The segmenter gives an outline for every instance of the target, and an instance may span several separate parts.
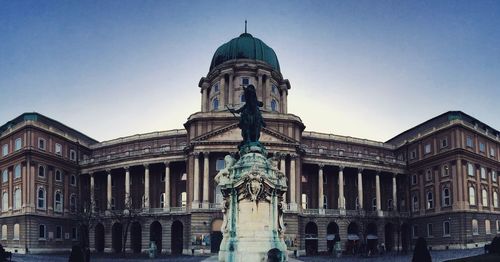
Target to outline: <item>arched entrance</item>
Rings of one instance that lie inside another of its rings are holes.
[[[177,255],[182,254],[183,248],[183,224],[179,221],[177,220],[172,223],[171,232],[171,251],[173,255]]]
[[[353,222],[352,222],[348,225],[347,232],[347,239],[346,250],[348,254],[357,254],[359,250],[359,239],[360,241],[359,232],[359,227],[357,223]]]
[[[330,222],[327,227],[327,245],[328,251],[329,253],[333,253],[335,244],[336,242],[340,241],[339,229],[338,225],[334,222]]]
[[[375,223],[369,223],[366,228],[366,232],[365,230],[366,235],[367,247],[367,251],[371,254],[375,254],[377,251],[378,236],[377,233],[377,227]]]
[[[394,247],[394,224],[391,223],[387,223],[384,228],[385,234],[384,233],[385,239],[385,247],[387,251],[392,251]]]
[[[318,230],[317,226],[314,222],[310,222],[306,224],[305,231],[305,241],[306,255],[313,255],[317,254],[318,248]]]
[[[210,244],[211,242],[211,253],[218,253],[220,248],[220,244],[222,240],[223,236],[221,230],[221,228],[223,221],[222,219],[214,219],[212,223],[212,229],[210,237],[211,237]]]
[[[409,251],[410,247],[410,227],[408,224],[404,223],[401,226],[401,243],[402,251],[405,253]]]
[[[122,252],[122,237],[123,229],[122,224],[117,222],[118,223],[114,223],[112,227],[112,246],[113,250],[115,253],[119,253]]]
[[[151,223],[150,228],[150,241],[155,242],[157,247],[158,253],[161,253],[162,247],[162,227],[160,223],[161,222],[155,221]]]
[[[105,237],[105,233],[104,226],[100,223],[99,223],[95,226],[94,230],[95,234],[95,250],[98,252],[102,252],[104,251]]]
[[[131,244],[131,248],[134,254],[135,253],[139,253],[141,252],[142,236],[142,230],[141,226],[139,222],[136,221],[132,223],[130,228]]]

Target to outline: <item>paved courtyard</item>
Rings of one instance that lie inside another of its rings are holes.
[[[339,258],[335,258],[328,256],[301,257],[297,260],[291,258],[291,261],[339,261],[346,262],[355,261],[378,262],[406,262],[411,261],[412,254],[404,255],[387,254],[383,256],[363,257],[346,256]],[[431,255],[434,262],[444,261],[452,259],[478,255],[483,253],[483,248],[476,248],[478,249],[438,251],[431,251]],[[67,262],[69,255],[65,254],[57,255],[29,255],[13,254],[13,261],[20,262],[33,262],[37,261],[58,262]],[[117,256],[113,254],[100,254],[92,257],[91,261],[103,262],[146,261],[152,261],[144,255],[139,255],[129,254]],[[210,262],[217,261],[216,256],[209,257],[191,256],[163,256],[155,260],[158,261],[185,261],[194,262],[203,261]]]

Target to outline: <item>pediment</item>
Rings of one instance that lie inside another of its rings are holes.
[[[238,126],[238,124],[231,124],[231,125],[215,130],[199,137],[193,140],[196,142],[238,142],[242,140],[241,134],[241,130]],[[296,143],[293,139],[279,133],[279,132],[265,128],[263,128],[261,132],[260,140],[259,141],[263,143]]]

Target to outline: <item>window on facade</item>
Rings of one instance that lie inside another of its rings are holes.
[[[485,150],[485,144],[481,142],[480,141],[479,148],[480,152],[483,152],[484,154]]]
[[[213,110],[218,110],[219,108],[219,102],[218,98],[214,98],[212,103],[213,107]]]
[[[41,224],[39,226],[39,239],[44,239],[42,240],[46,239],[46,229],[45,225]]]
[[[73,173],[70,177],[70,183],[72,186],[76,186],[77,182],[76,181],[76,177]]]
[[[56,240],[61,240],[62,238],[63,233],[62,231],[62,227],[60,226],[56,226]]]
[[[467,166],[467,172],[469,176],[474,176],[474,167],[472,163],[468,163]]]
[[[13,240],[20,240],[20,225],[16,223],[15,225],[14,223],[14,229]]]
[[[71,161],[76,161],[76,151],[74,150],[70,150],[70,152],[69,157]]]
[[[62,174],[60,170],[56,170],[55,173],[55,180],[60,182],[61,180],[62,182]]]
[[[241,80],[241,84],[244,86],[246,86],[250,84],[250,79],[247,77],[242,77]]]
[[[21,209],[21,190],[20,188],[16,188],[14,192],[14,199],[13,208],[14,210],[18,210]]]
[[[469,204],[472,205],[476,205],[475,196],[475,188],[471,186],[469,188]]]
[[[308,207],[307,203],[308,197],[307,199],[307,194],[302,194],[301,197],[301,201],[302,209],[307,209]]]
[[[161,193],[160,198],[160,208],[164,208],[165,206],[165,193]]]
[[[277,110],[277,104],[276,100],[273,99],[271,102],[271,110],[274,112],[278,111]]]
[[[485,232],[487,235],[491,234],[491,229],[490,220],[485,220]]]
[[[493,157],[495,156],[495,148],[491,147],[490,150],[490,156]]]
[[[54,211],[57,212],[62,212],[63,208],[63,200],[62,193],[60,191],[56,191],[54,197]]]
[[[484,206],[488,206],[488,191],[486,189],[482,189],[482,205]]]
[[[418,197],[417,195],[413,195],[412,198],[412,210],[414,211],[418,211],[419,209],[419,204]]]
[[[472,222],[472,231],[473,235],[479,235],[478,222],[476,219],[473,219]]]
[[[38,167],[38,176],[41,177],[45,177],[45,167],[41,165]]]
[[[72,240],[77,240],[78,236],[77,232],[77,228],[75,227],[72,228],[72,232],[71,236]]]
[[[413,174],[411,178],[411,181],[412,185],[416,185],[417,183],[417,175],[415,174]]]
[[[466,146],[472,148],[473,146],[473,141],[472,137],[468,136],[466,138]]]
[[[412,237],[414,238],[418,238],[418,227],[417,225],[413,225],[412,228]]]
[[[21,138],[17,138],[15,141],[15,146],[14,150],[17,151],[21,149],[22,147],[22,140]]]
[[[73,213],[75,213],[77,209],[76,197],[73,193],[70,197],[70,211]]]
[[[427,169],[426,172],[426,181],[431,181],[432,179],[432,171],[431,169]]]
[[[62,145],[57,143],[55,145],[55,151],[54,151],[56,155],[62,155]]]
[[[2,181],[3,183],[8,182],[8,170],[6,169],[4,169],[2,173]]]
[[[416,158],[417,154],[416,150],[412,150],[410,153],[410,159],[412,160]]]
[[[9,201],[8,198],[8,194],[7,192],[3,192],[2,197],[2,211],[8,211],[8,205]]]
[[[431,144],[426,144],[424,147],[424,153],[427,154],[431,153]]]
[[[272,84],[272,93],[276,94],[277,92],[277,86],[274,84]]]
[[[481,179],[485,179],[484,180],[487,178],[486,173],[486,171],[484,167],[481,167],[480,170]]]
[[[213,85],[213,92],[219,92],[219,83],[217,83]]]
[[[493,204],[494,208],[498,208],[499,207],[498,202],[498,194],[495,190],[493,193]]]
[[[446,236],[450,236],[450,222],[448,221],[444,221],[443,224],[443,236],[448,237]]]
[[[393,211],[393,201],[392,199],[388,199],[387,202],[387,210],[389,211]]]
[[[491,173],[491,177],[493,182],[497,182],[497,175],[496,171],[492,171]]]
[[[377,209],[377,202],[376,198],[373,198],[372,201],[372,211],[376,211]]]
[[[221,159],[217,159],[216,162],[216,171],[220,171],[220,170],[224,169],[225,165],[224,159],[220,158]]]
[[[3,224],[5,225],[2,225],[2,229],[1,233],[2,233],[1,239],[3,240],[7,240],[7,236],[8,232],[7,229],[7,225]]]
[[[45,197],[46,197],[45,190],[43,188],[39,188],[38,190],[37,197],[37,207],[40,209],[45,209],[46,204]]]
[[[442,170],[442,176],[449,176],[449,166],[447,165],[443,165]]]
[[[45,150],[46,148],[46,143],[45,139],[41,138],[39,138],[38,141],[38,148],[42,150]]]
[[[441,148],[449,147],[448,146],[448,140],[446,136],[445,138],[441,139]]]
[[[442,195],[442,206],[445,207],[450,206],[451,203],[450,198],[450,191],[448,187],[444,187],[446,188],[443,188]]]
[[[2,156],[4,156],[8,155],[9,151],[9,147],[8,144],[4,144],[2,148]]]
[[[15,165],[14,170],[14,179],[18,179],[21,178],[21,166],[22,165],[19,164]]]
[[[427,237],[432,237],[433,235],[433,225],[429,223],[428,225],[427,223]]]
[[[427,195],[427,209],[431,209],[434,208],[434,203],[433,194],[432,192],[428,192]]]

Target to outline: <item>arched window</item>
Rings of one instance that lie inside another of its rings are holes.
[[[372,200],[372,210],[375,211],[377,210],[377,200],[378,199],[374,198]]]
[[[16,188],[14,192],[14,202],[13,209],[16,210],[21,209],[21,190],[20,188]]]
[[[76,198],[75,194],[72,194],[70,197],[70,210],[72,213],[76,212],[77,208]]]
[[[60,170],[56,170],[55,173],[55,180],[58,181],[62,181],[62,174]]]
[[[54,210],[56,212],[62,212],[63,208],[63,199],[62,194],[61,192],[57,190],[55,193],[54,197],[54,201],[55,205]]]
[[[486,189],[482,189],[482,205],[484,206],[488,206],[488,191]]]
[[[45,209],[46,207],[46,194],[44,189],[39,187],[37,195],[38,199],[37,208],[41,209]]]
[[[45,167],[41,165],[38,167],[38,176],[43,177],[45,177]]]
[[[70,181],[72,186],[76,186],[76,177],[73,173],[70,178]]]
[[[450,198],[450,191],[448,187],[444,187],[442,193],[442,206],[445,207],[450,206],[451,203]]]
[[[498,202],[498,194],[495,190],[493,193],[493,204],[494,208],[498,208],[499,207]]]
[[[20,238],[19,239],[20,235],[20,225],[18,224],[14,224],[14,229],[13,240],[19,240]]]
[[[21,165],[19,164],[15,166],[14,171],[14,179],[17,179],[21,177]]]
[[[8,198],[8,194],[7,192],[3,192],[2,197],[2,211],[8,211],[8,205],[9,201]]]
[[[478,221],[475,219],[473,219],[472,222],[472,231],[473,235],[477,235],[479,234],[478,225]]]
[[[8,170],[6,169],[4,169],[2,173],[2,182],[8,182]]]
[[[271,109],[274,113],[275,112],[277,111],[277,103],[275,99],[272,99],[271,104]]]
[[[161,193],[160,198],[160,208],[164,208],[165,206],[165,193]]]
[[[243,93],[240,97],[240,102],[242,102],[242,103],[246,101],[245,98],[244,94]]]
[[[490,220],[485,220],[485,232],[487,235],[491,234],[491,229]]]
[[[417,195],[413,195],[412,198],[412,210],[414,211],[418,211],[419,209],[419,204],[418,197]]]
[[[1,239],[3,240],[7,240],[7,236],[8,232],[7,229],[8,231],[7,225],[3,224],[5,225],[2,225],[2,229],[1,232],[2,234]]]
[[[475,194],[475,188],[471,186],[469,188],[469,204],[472,205],[476,205]]]
[[[213,107],[213,110],[218,110],[219,108],[219,102],[218,98],[214,98],[212,103]]]
[[[434,208],[434,204],[433,193],[429,191],[427,194],[427,209],[431,209]]]

